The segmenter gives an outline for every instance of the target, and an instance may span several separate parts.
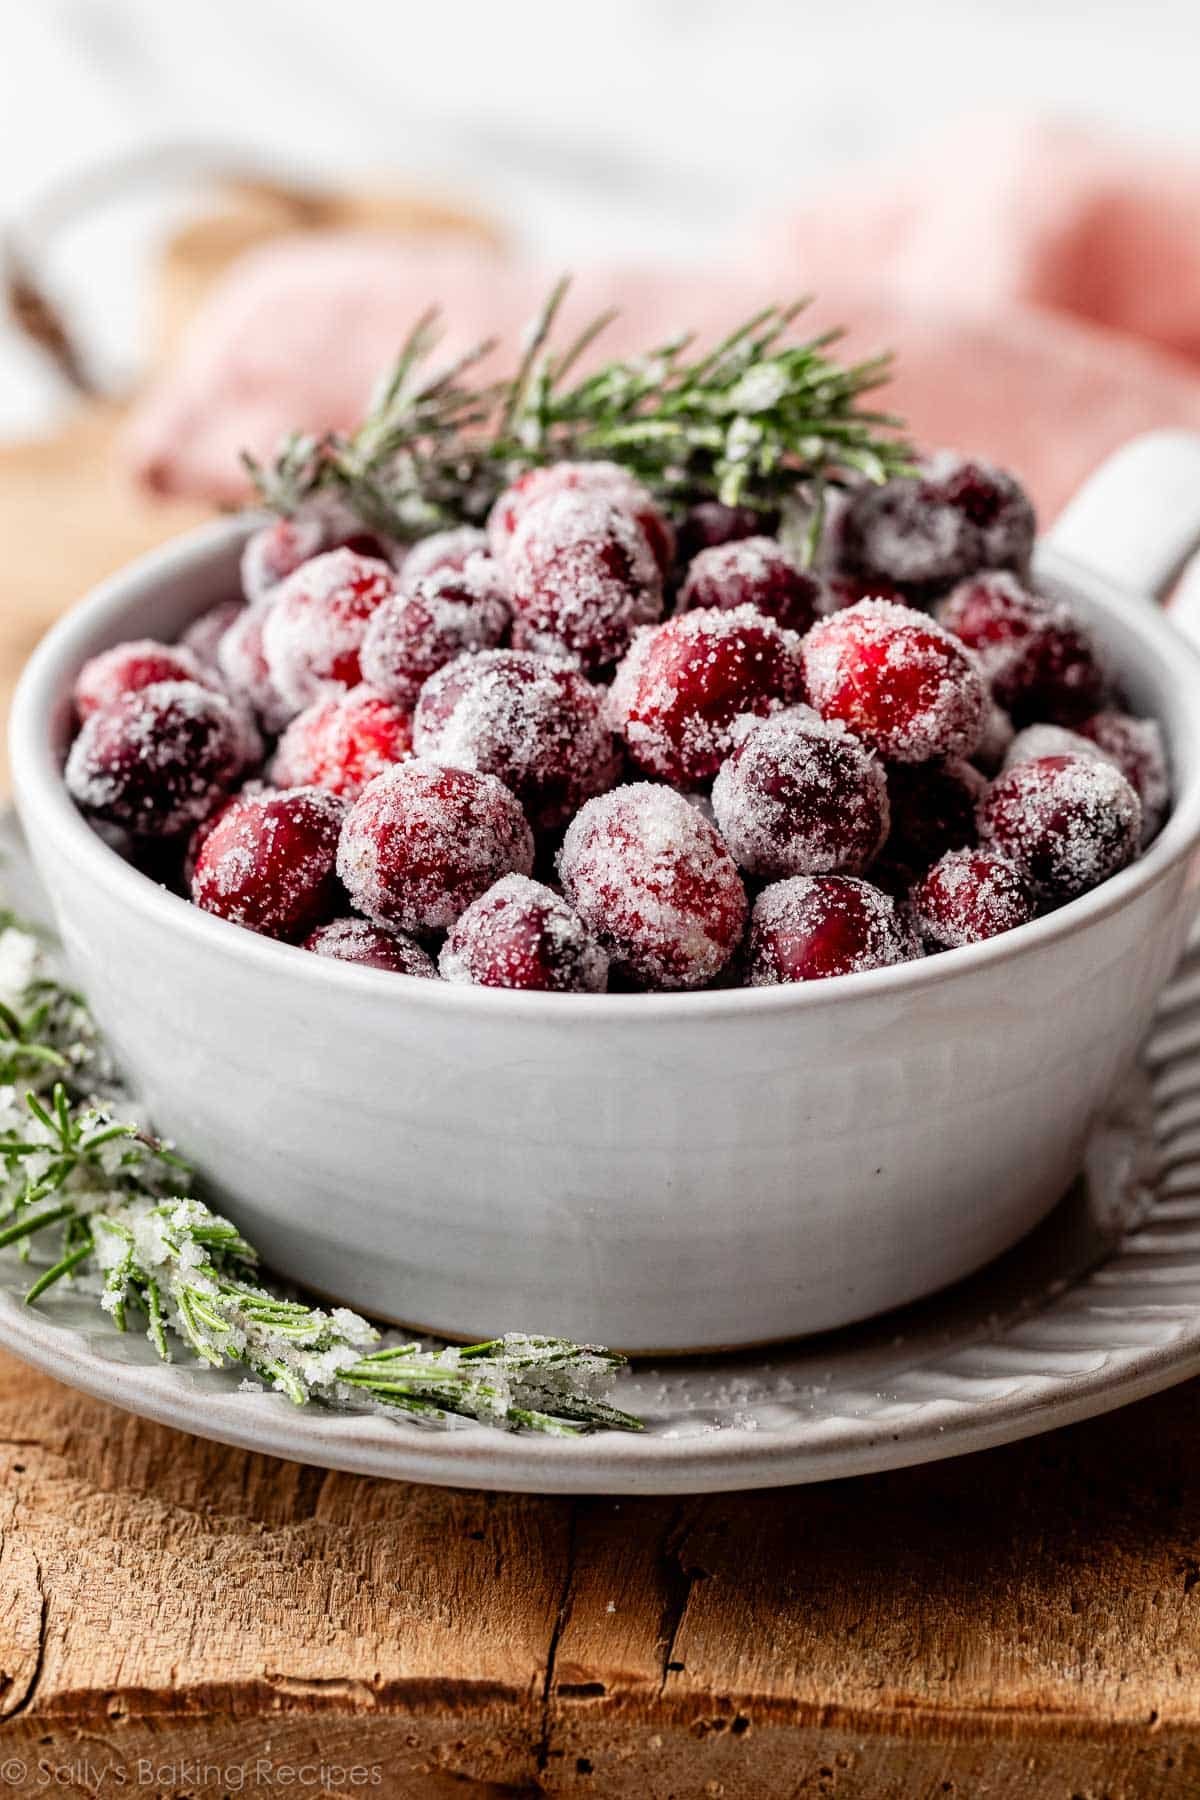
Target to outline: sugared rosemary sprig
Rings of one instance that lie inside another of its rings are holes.
[[[0,1245],[27,1256],[34,1239],[54,1244],[50,1259],[27,1290],[32,1303],[62,1278],[83,1278],[119,1331],[137,1313],[158,1355],[169,1361],[173,1338],[210,1366],[241,1365],[250,1377],[301,1404],[313,1399],[335,1404],[367,1404],[435,1423],[458,1415],[496,1426],[569,1436],[600,1426],[638,1431],[641,1422],[609,1405],[606,1398],[625,1359],[613,1353],[560,1340],[513,1336],[464,1348],[382,1343],[375,1328],[346,1308],[322,1309],[274,1291],[257,1279],[257,1255],[235,1226],[192,1195],[188,1166],[151,1133],[117,1080],[83,1000],[57,981],[44,945],[10,915],[0,915]]]
[[[528,331],[516,374],[508,381],[474,385],[469,377],[497,346],[489,339],[441,370],[431,364],[439,335],[435,313],[426,313],[413,329],[361,426],[351,435],[291,436],[268,466],[244,458],[262,500],[273,509],[289,514],[321,493],[337,500],[369,527],[407,542],[441,526],[482,519],[499,491],[526,468],[566,458],[604,458],[623,463],[674,512],[705,498],[775,510],[805,488],[811,512],[812,490],[859,476],[878,482],[911,466],[900,419],[863,403],[891,377],[887,354],[846,365],[830,353],[843,334],[835,329],[795,342],[790,329],[808,302],[763,309],[708,351],[697,352],[691,334],[577,376],[577,364],[615,315],[602,313],[560,351],[554,347],[554,329],[568,283],[557,283]]]

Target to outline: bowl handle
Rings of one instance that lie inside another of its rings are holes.
[[[1194,550],[1200,547],[1200,433],[1166,428],[1137,437],[1108,457],[1068,504],[1048,535],[1048,546],[1055,555],[1146,602],[1162,598]],[[1177,622],[1195,633],[1200,629],[1200,586],[1197,582],[1193,616],[1187,619],[1174,610]]]

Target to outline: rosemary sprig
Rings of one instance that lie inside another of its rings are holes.
[[[900,419],[863,403],[891,377],[891,358],[885,354],[846,366],[830,354],[843,335],[835,329],[795,342],[790,332],[807,301],[761,310],[709,350],[697,354],[690,334],[575,377],[578,362],[613,319],[611,311],[595,318],[561,352],[553,347],[554,330],[568,284],[564,278],[551,292],[527,333],[516,372],[510,380],[474,386],[470,376],[497,345],[489,339],[440,370],[431,363],[440,336],[433,311],[418,320],[357,432],[289,437],[269,466],[243,458],[264,503],[288,514],[323,494],[338,500],[368,527],[406,542],[448,524],[482,518],[501,489],[526,468],[566,458],[607,458],[624,464],[674,512],[703,497],[775,510],[803,491],[808,517],[818,517],[823,486],[859,477],[879,482],[911,466]]]
[[[170,1361],[174,1339],[210,1366],[240,1365],[254,1379],[297,1403],[368,1404],[437,1424],[459,1416],[497,1426],[567,1436],[598,1427],[639,1431],[640,1422],[605,1399],[625,1359],[613,1353],[560,1340],[514,1336],[464,1348],[436,1348],[413,1342],[383,1345],[375,1328],[346,1308],[325,1310],[271,1290],[257,1278],[257,1253],[232,1224],[191,1193],[191,1171],[173,1151],[152,1134],[116,1078],[83,1000],[55,978],[44,946],[13,916],[0,914],[0,1244],[27,1256],[35,1238],[54,1243],[51,1259],[26,1292],[30,1304],[63,1278],[84,1277],[119,1331],[138,1314],[158,1355]]]

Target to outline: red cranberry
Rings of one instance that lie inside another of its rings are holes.
[[[353,801],[371,779],[412,753],[412,719],[364,683],[344,693],[331,695],[315,702],[290,723],[278,745],[270,774],[278,787],[318,786]]]
[[[497,650],[460,658],[431,677],[422,690],[413,722],[416,753],[434,762],[494,774],[520,799],[536,831],[552,831],[565,824],[585,800],[613,785],[618,767],[616,748],[606,717],[605,696],[568,662],[521,651]]]
[[[397,704],[411,710],[426,679],[462,653],[490,649],[501,642],[512,618],[495,563],[484,557],[472,557],[461,571],[443,567],[404,589],[404,594],[385,601],[373,616],[364,641],[361,660],[364,675],[376,689]]]
[[[73,690],[76,715],[82,721],[95,712],[112,705],[124,696],[161,682],[191,682],[206,686],[213,685],[196,656],[183,646],[169,646],[149,638],[122,643],[90,659],[80,671]]]
[[[1078,732],[1063,726],[1049,723],[1040,723],[1025,727],[1014,735],[1006,750],[1002,766],[1004,770],[1047,756],[1075,755],[1094,756],[1098,754],[1098,747]]]
[[[435,532],[412,545],[407,551],[399,568],[404,591],[409,592],[416,584],[432,574],[445,572],[460,573],[475,556],[489,556],[489,540],[486,532],[479,528],[465,525]]]
[[[343,547],[318,556],[303,565],[280,586],[264,619],[262,642],[270,675],[281,697],[294,714],[332,689],[354,687],[362,678],[360,651],[374,611],[398,592],[396,576],[387,564]]]
[[[1166,816],[1170,797],[1169,771],[1162,731],[1156,720],[1136,717],[1114,710],[1100,711],[1079,723],[1078,731],[1117,765],[1138,795],[1143,808],[1143,843],[1147,843],[1157,834]]]
[[[353,916],[336,919],[320,926],[305,939],[303,947],[321,957],[425,979],[437,979],[437,971],[429,954],[411,938],[401,933],[387,930]]]
[[[1027,568],[1037,524],[1027,495],[1010,474],[977,459],[964,459],[951,452],[942,452],[924,461],[917,474],[857,490],[840,525],[845,569],[869,582],[893,582],[914,593],[934,594],[982,568]]]
[[[758,897],[752,913],[748,957],[748,986],[770,986],[861,972],[911,960],[921,954],[908,925],[890,897],[866,881],[843,875],[797,876],[767,886]]]
[[[325,522],[316,513],[277,518],[258,529],[246,541],[241,558],[242,589],[248,601],[254,602],[262,598],[308,560],[325,548],[328,542]]]
[[[800,697],[799,639],[747,605],[730,611],[707,609],[683,614],[637,636],[611,687],[612,719],[639,768],[682,786],[694,786],[713,776],[732,748],[734,721],[746,714],[763,716]]]
[[[263,643],[264,625],[273,602],[268,600],[256,606],[244,608],[222,637],[217,650],[219,672],[230,693],[260,720],[264,730],[273,736],[282,729],[295,710],[287,705],[278,691],[267,664]]]
[[[533,862],[533,836],[517,800],[494,776],[412,760],[389,770],[372,782],[352,807],[344,829],[338,859],[339,874],[356,907],[377,924],[417,933],[448,928],[473,901],[502,875],[513,872],[528,874]]]
[[[203,668],[211,674],[220,674],[219,646],[229,628],[248,610],[241,600],[233,599],[217,603],[196,618],[182,635],[180,642],[196,657]]]
[[[678,557],[681,564],[687,565],[703,551],[742,539],[772,534],[778,526],[778,514],[762,513],[745,506],[729,506],[714,500],[700,502],[689,509],[678,531]]]
[[[718,773],[712,792],[712,805],[721,832],[740,867],[757,876],[773,879],[788,875],[862,871],[878,851],[886,833],[888,821],[887,786],[883,767],[858,739],[837,722],[826,722],[804,707],[753,724]]]
[[[804,634],[817,617],[821,588],[819,579],[797,568],[777,541],[767,537],[750,537],[700,552],[690,564],[679,597],[677,612],[708,608],[729,610],[748,604],[786,628]]]
[[[515,873],[499,880],[467,909],[452,928],[438,959],[440,972],[447,981],[488,987],[559,992],[603,992],[607,983],[608,957],[564,900],[545,885]]]
[[[1039,897],[1053,903],[1070,899],[1098,885],[1131,861],[1138,851],[1141,829],[1141,805],[1133,789],[1116,767],[1095,757],[1054,755],[1019,764],[1000,775],[981,802],[978,819],[980,838],[1013,861]]]
[[[686,798],[667,787],[635,782],[586,802],[568,828],[558,862],[565,896],[626,977],[647,988],[685,989],[702,987],[720,974],[735,952],[745,924],[746,896],[735,866],[717,831]]]
[[[662,610],[662,583],[658,567],[633,516],[601,491],[571,488],[545,497],[524,510],[508,548],[505,565],[514,617],[513,642],[519,648],[570,655],[591,673],[615,663],[624,653],[637,626],[657,620]]]
[[[1011,574],[988,574],[962,584],[940,605],[938,616],[943,625],[976,653],[998,703],[1009,711],[1018,724],[1047,720],[1069,724],[1095,710],[1104,692],[1105,679],[1089,635],[1065,603],[1030,593]]]
[[[902,892],[948,851],[976,844],[976,809],[987,787],[986,779],[973,766],[955,758],[946,762],[915,765],[892,764],[887,773],[891,826],[875,876],[888,890]]]
[[[909,906],[916,928],[928,946],[938,949],[949,949],[989,939],[1032,920],[1036,910],[1033,897],[1018,868],[1004,856],[990,850],[951,850],[938,861],[909,894]]]
[[[222,815],[200,846],[191,880],[191,894],[196,906],[268,937],[293,941],[305,936],[334,910],[337,900],[335,858],[346,809],[343,801],[319,788],[299,788],[284,792],[239,797]]]
[[[906,605],[906,596],[899,588],[890,583],[868,582],[842,572],[830,572],[820,578],[820,590],[814,603],[817,617],[826,617],[855,605],[862,600],[871,598],[888,600]]]
[[[969,754],[980,738],[988,708],[987,689],[974,661],[953,636],[922,614],[887,601],[871,599],[859,603],[818,623],[803,642],[803,670],[809,701],[826,718],[839,718],[857,735],[890,761],[919,763],[940,757]]]
[[[170,836],[188,830],[210,811],[241,768],[242,742],[235,712],[226,698],[192,681],[170,681],[133,691],[88,717],[70,749],[65,772],[66,786],[78,804],[89,812],[136,835]]]
[[[563,462],[529,470],[497,499],[488,520],[488,537],[493,556],[504,562],[517,528],[530,507],[553,495],[578,491],[599,494],[631,515],[640,527],[664,581],[670,575],[675,555],[675,533],[648,489],[623,466],[610,462]]]

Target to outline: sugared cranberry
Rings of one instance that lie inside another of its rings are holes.
[[[745,506],[731,506],[712,500],[700,502],[690,508],[679,528],[677,549],[680,565],[687,565],[703,551],[743,539],[772,534],[778,525],[778,514],[762,513]]]
[[[450,927],[468,905],[505,873],[529,874],[533,859],[533,836],[517,799],[493,776],[412,759],[378,776],[355,802],[345,823],[338,858],[338,872],[355,906],[377,924],[417,933]]]
[[[1013,861],[1040,898],[1052,902],[1066,901],[1091,889],[1126,865],[1137,853],[1142,825],[1140,800],[1123,775],[1111,764],[1096,757],[1053,755],[1018,764],[997,778],[981,802],[978,815],[979,837]]]
[[[1036,912],[1034,899],[1018,868],[1006,857],[992,850],[966,849],[947,852],[909,893],[909,906],[916,927],[928,947],[949,949],[989,939],[1030,921]]]
[[[1070,724],[1097,709],[1106,681],[1090,637],[1066,603],[1029,592],[1013,575],[1001,573],[980,576],[957,587],[937,609],[942,624],[976,653],[997,702],[1011,713],[1018,725],[1042,720]]]
[[[385,929],[356,917],[342,917],[320,926],[305,939],[303,947],[321,957],[425,979],[437,979],[437,971],[429,954],[414,940],[402,933]]]
[[[81,721],[100,709],[112,705],[126,694],[133,693],[159,682],[195,682],[209,687],[213,684],[196,656],[182,645],[170,646],[150,638],[122,643],[91,658],[82,668],[76,680],[73,697],[77,715]]]
[[[617,673],[610,694],[612,720],[639,768],[682,786],[695,786],[713,776],[732,748],[734,721],[746,714],[764,716],[797,699],[800,691],[799,639],[749,606],[727,611],[707,609],[682,614],[639,634]]]
[[[462,571],[469,561],[478,555],[488,555],[489,541],[486,531],[472,526],[460,526],[435,532],[413,544],[404,555],[399,571],[404,592],[408,592],[418,583],[434,573]]]
[[[607,983],[608,957],[566,902],[549,888],[520,874],[504,876],[468,907],[450,931],[438,960],[442,978],[455,983],[501,988],[561,992],[603,992]]]
[[[874,878],[891,892],[902,892],[948,851],[976,844],[976,809],[988,785],[979,770],[957,758],[940,763],[893,765],[886,772],[891,826]]]
[[[770,986],[861,972],[910,960],[921,953],[908,926],[891,897],[868,882],[844,875],[798,876],[767,886],[756,900],[751,919],[748,956],[748,986]]]
[[[746,538],[701,552],[690,564],[679,597],[677,612],[706,608],[727,610],[748,604],[786,628],[803,634],[817,618],[822,585],[816,577],[799,569],[776,540],[762,536]]]
[[[604,492],[580,488],[550,494],[525,508],[506,552],[505,569],[514,616],[513,641],[517,648],[570,655],[589,673],[611,666],[623,655],[637,626],[657,620],[662,610],[662,581],[658,566],[634,517]]]
[[[824,718],[839,718],[860,738],[890,761],[918,763],[941,757],[968,755],[980,738],[988,708],[987,688],[972,657],[952,635],[921,613],[888,601],[871,599],[859,603],[818,623],[803,642],[803,672],[809,701]]]
[[[1056,724],[1040,723],[1025,727],[1014,735],[1006,749],[1002,767],[1007,770],[1020,764],[1048,756],[1077,755],[1098,755],[1098,747],[1078,732]]]
[[[795,708],[751,725],[719,771],[712,792],[712,805],[721,833],[740,867],[757,876],[773,879],[790,875],[835,872],[859,873],[871,861],[885,837],[888,821],[887,786],[883,767],[869,750],[838,722],[825,722],[807,708]]]
[[[71,748],[65,769],[66,786],[78,804],[89,812],[136,835],[171,836],[186,831],[209,813],[242,767],[242,742],[237,717],[228,699],[193,681],[162,682],[130,693],[87,717]]]
[[[1078,731],[1116,764],[1139,796],[1143,812],[1143,843],[1148,843],[1159,831],[1166,816],[1170,795],[1169,771],[1163,734],[1157,720],[1140,718],[1114,710],[1097,712],[1079,723]]]
[[[412,718],[391,704],[368,685],[361,684],[345,693],[336,693],[320,699],[291,721],[280,741],[269,774],[278,787],[318,786],[353,801],[373,778],[409,755],[412,749]]]
[[[488,539],[493,555],[502,562],[506,559],[517,528],[528,509],[551,496],[567,492],[587,492],[601,495],[631,515],[640,527],[664,581],[670,575],[675,555],[675,533],[648,489],[621,465],[606,461],[584,462],[563,462],[529,470],[497,499],[488,520]]]
[[[840,527],[845,569],[868,582],[894,582],[915,595],[929,597],[978,570],[1006,568],[1022,571],[1027,567],[1036,527],[1032,506],[1018,483],[1006,472],[977,459],[965,459],[950,451],[926,459],[916,475],[860,488],[853,497]]]
[[[702,987],[719,975],[736,950],[745,924],[746,896],[735,866],[718,832],[688,800],[668,787],[636,782],[586,802],[567,830],[558,864],[565,896],[626,977],[647,988],[682,989]]]
[[[362,678],[360,654],[369,623],[376,610],[398,592],[397,577],[386,563],[345,548],[323,553],[304,564],[280,586],[264,619],[262,641],[268,669],[281,698],[294,714],[332,689],[355,687]]]
[[[493,560],[477,556],[470,559],[461,571],[443,567],[407,587],[402,595],[386,600],[374,614],[364,640],[361,659],[364,677],[380,692],[399,705],[411,711],[426,679],[461,654],[489,649],[502,642],[512,616]]]
[[[616,746],[606,717],[605,696],[569,662],[522,651],[496,650],[459,658],[432,676],[422,689],[413,722],[416,753],[435,762],[494,774],[518,797],[536,831],[552,831],[565,824],[585,800],[613,785],[618,765]]]
[[[323,520],[315,514],[300,514],[295,517],[280,517],[261,527],[248,538],[242,551],[241,564],[242,589],[248,601],[254,602],[260,599],[326,546],[326,530]]]
[[[321,788],[297,789],[239,797],[222,815],[199,848],[191,880],[191,896],[198,907],[266,936],[291,941],[301,939],[334,911],[337,901],[335,859],[346,808],[344,802]]]
[[[244,602],[237,598],[219,602],[198,616],[181,635],[181,644],[192,652],[206,671],[219,674],[219,646],[227,631],[247,610]]]
[[[245,607],[222,636],[217,649],[218,670],[230,693],[257,716],[267,734],[274,735],[280,731],[295,711],[282,698],[268,668],[263,643],[264,625],[273,602],[267,600],[253,607]]]

